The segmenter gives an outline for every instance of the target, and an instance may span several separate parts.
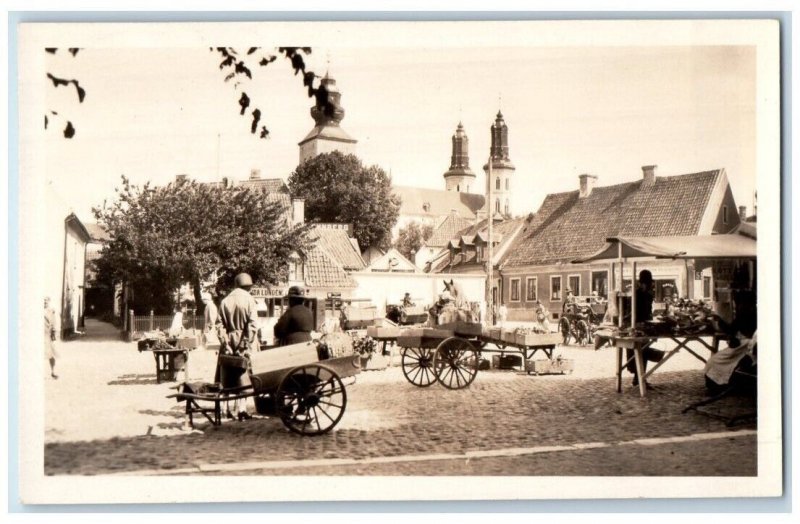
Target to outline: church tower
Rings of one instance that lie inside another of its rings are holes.
[[[325,114],[322,108],[318,108],[315,103],[310,112],[316,125],[299,144],[299,158],[300,164],[320,154],[338,151],[344,154],[355,154],[357,140],[348,135],[340,126],[341,121],[344,117],[345,112],[341,104],[341,94],[336,86],[336,81],[327,73],[320,83],[326,88],[329,94],[329,101],[333,108],[332,114]]]
[[[511,216],[510,198],[511,192],[511,180],[516,168],[509,159],[508,130],[501,112],[498,111],[495,122],[490,128],[491,140],[490,155],[492,159],[493,169],[492,176],[490,180],[488,162],[483,168],[486,174],[486,184],[487,206],[491,204],[491,211],[492,215],[499,213],[504,216]],[[492,196],[493,202],[488,202],[489,188],[488,184],[492,184]]]
[[[474,184],[476,176],[469,167],[468,138],[460,121],[456,131],[452,138],[452,151],[450,168],[444,175],[447,191],[465,192],[469,193]]]

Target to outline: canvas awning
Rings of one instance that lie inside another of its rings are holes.
[[[606,239],[608,243],[605,247],[592,255],[572,262],[583,263],[592,261],[616,259],[620,259],[620,246],[622,247],[621,258],[630,258],[694,259],[698,260],[723,259],[755,259],[757,255],[757,241],[749,236],[742,234],[728,234],[724,235],[644,237],[611,237]]]

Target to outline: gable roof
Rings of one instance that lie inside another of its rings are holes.
[[[85,223],[84,226],[88,232],[91,238],[91,242],[95,243],[99,243],[106,240],[110,240],[110,236],[108,232],[99,224],[95,223]]]
[[[476,262],[477,253],[475,249],[471,249],[464,253],[458,252],[454,255],[451,263],[449,250],[443,250],[431,263],[430,272],[443,273],[456,273],[474,271],[484,271],[484,264]],[[493,238],[495,246],[493,256],[495,263],[501,259],[504,252],[525,224],[527,218],[518,218],[495,223],[493,227]],[[452,245],[460,247],[462,243],[469,246],[474,246],[476,238],[488,238],[488,220],[483,220],[476,225],[473,225],[451,240]]]
[[[318,243],[313,245],[305,254],[304,259],[304,265],[305,267],[304,276],[305,286],[313,288],[318,287],[331,288],[356,287],[357,285],[355,281],[326,249]]]
[[[348,236],[346,229],[340,228],[333,228],[321,226],[314,226],[310,234],[311,239],[316,238],[315,242],[326,250],[330,255],[334,257],[341,267],[346,270],[360,270],[367,266],[358,250],[354,245],[353,239]]]
[[[415,264],[403,255],[395,248],[390,248],[386,253],[372,261],[367,268],[368,271],[377,272],[392,272],[419,273],[420,271]]]
[[[609,186],[595,187],[587,198],[579,198],[579,191],[551,194],[546,197],[540,209],[518,237],[502,263],[503,267],[530,265],[540,265],[569,261],[590,255],[604,246],[606,237],[633,236],[640,237],[697,235],[714,189],[719,180],[727,182],[723,169],[690,174],[656,178],[652,186],[642,188],[642,180]]]
[[[483,195],[469,193],[404,186],[393,186],[393,192],[402,199],[399,212],[400,216],[414,215],[433,218],[448,215],[454,212],[459,216],[472,219],[484,205],[485,199]]]
[[[237,186],[242,186],[257,189],[262,189],[269,193],[289,193],[288,187],[283,179],[279,178],[250,178],[252,179],[240,180],[233,183]]]
[[[444,247],[452,239],[460,235],[462,231],[466,230],[473,225],[472,221],[457,215],[451,212],[433,232],[431,236],[423,245],[429,247]]]

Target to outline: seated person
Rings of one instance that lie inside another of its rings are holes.
[[[415,305],[411,298],[410,293],[405,293],[402,303],[403,308],[411,307]]]
[[[715,314],[714,319],[720,331],[729,335],[728,343],[729,347],[719,351],[709,358],[705,367],[706,385],[712,390],[728,385],[736,369],[743,367],[753,370],[756,360],[757,336],[756,338],[757,321],[756,293],[752,290],[734,290],[732,296],[735,310],[732,322],[727,322]]]
[[[304,300],[304,293],[301,287],[297,286],[292,286],[288,293],[289,307],[278,320],[273,329],[276,342],[282,346],[311,341],[311,332],[314,328],[313,314],[310,309],[303,304]]]

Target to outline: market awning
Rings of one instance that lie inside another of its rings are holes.
[[[755,259],[757,254],[757,240],[743,234],[727,234],[723,235],[689,236],[637,237],[611,237],[606,239],[609,244],[591,256],[572,261],[575,263],[583,263],[592,261],[616,259],[620,257],[619,246],[622,245],[622,258],[629,258],[696,259]]]

